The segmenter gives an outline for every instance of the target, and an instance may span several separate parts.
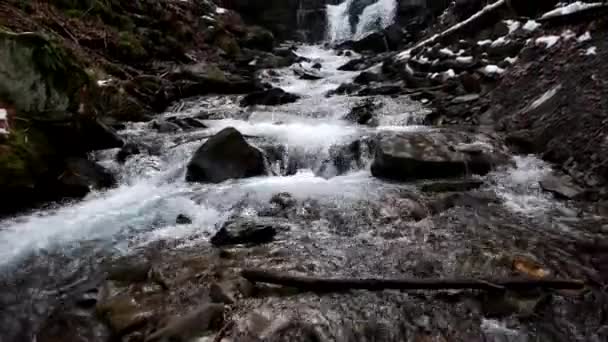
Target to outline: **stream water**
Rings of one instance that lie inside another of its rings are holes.
[[[430,203],[441,198],[437,195],[422,195],[418,183],[392,183],[373,178],[369,169],[372,153],[363,152],[363,161],[341,174],[323,169],[333,147],[371,138],[383,131],[426,131],[434,128],[420,125],[428,109],[404,96],[373,98],[382,105],[378,111],[379,125],[373,128],[350,123],[342,119],[361,98],[337,96],[327,98],[323,95],[356,75],[336,69],[350,59],[318,46],[301,46],[297,53],[312,60],[303,67],[321,62],[323,80],[300,80],[290,68],[278,70],[268,80],[287,91],[303,96],[295,103],[274,107],[240,108],[238,96],[212,96],[184,101],[160,117],[198,117],[210,128],[176,133],[158,133],[150,123],[130,124],[121,134],[125,139],[148,145],[151,151],[129,157],[123,165],[115,161],[116,150],[102,151],[92,157],[119,175],[120,185],[114,189],[92,193],[82,200],[0,221],[0,341],[44,341],[37,333],[54,312],[98,282],[102,262],[170,246],[168,253],[209,249],[208,239],[231,214],[259,215],[273,195],[287,192],[298,202],[289,219],[292,228],[269,247],[275,268],[345,276],[503,276],[511,273],[511,265],[504,262],[514,255],[530,256],[555,274],[586,278],[594,273],[594,254],[584,256],[584,247],[577,247],[579,241],[593,241],[603,236],[588,227],[604,224],[602,219],[557,200],[539,190],[538,182],[551,168],[534,156],[514,156],[514,164],[480,179],[486,184],[473,194],[463,194],[452,201],[456,203],[437,215],[418,220],[402,216],[399,210],[416,202]],[[496,317],[487,313],[474,295],[452,292],[407,294],[395,291],[377,293],[357,292],[345,294],[258,298],[243,303],[235,315],[244,317],[252,310],[266,316],[312,323],[322,341],[605,341],[605,296],[600,293],[554,297],[550,305],[532,315],[519,314]],[[236,127],[252,143],[268,153],[279,150],[280,158],[274,158],[272,175],[212,184],[185,183],[185,165],[207,137],[226,127]],[[268,254],[249,256],[248,266],[266,265]],[[175,225],[178,213],[192,217],[192,224]],[[296,165],[296,172],[285,172],[287,164]],[[102,333],[92,335],[89,340],[101,340]],[[164,267],[174,267],[167,255]],[[342,33],[334,31],[337,40]]]

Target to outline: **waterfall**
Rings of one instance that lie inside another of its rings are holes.
[[[327,5],[328,32],[327,37],[330,42],[339,42],[351,39],[361,39],[370,33],[386,27],[393,23],[396,15],[398,4],[397,0],[379,0],[365,7],[362,12],[358,17],[358,21],[356,27],[352,27],[349,16],[353,6],[359,0],[346,0],[337,5]]]

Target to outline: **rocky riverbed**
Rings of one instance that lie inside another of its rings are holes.
[[[576,90],[575,72],[603,86],[603,69],[588,49],[603,57],[605,21],[585,17],[567,27],[550,26],[539,18],[503,17],[481,33],[419,48],[404,31],[394,47],[386,42],[394,36],[388,20],[381,30],[359,39],[356,28],[347,33],[355,40],[330,44],[272,43],[267,52],[259,39],[246,61],[220,54],[214,66],[185,63],[160,76],[163,91],[137,97],[142,88],[128,86],[134,79],[96,82],[96,91],[124,88],[128,97],[147,107],[151,99],[178,89],[192,91],[169,97],[160,109],[147,108],[145,118],[126,121],[97,116],[88,130],[66,130],[86,141],[92,131],[109,143],[59,154],[71,173],[61,173],[59,189],[81,191],[64,197],[80,198],[4,218],[0,223],[0,341],[536,341],[603,341],[608,338],[606,273],[608,222],[601,175],[601,156],[589,159],[576,155],[588,125],[594,127],[593,142],[603,136],[597,91],[581,91],[577,101],[555,103],[555,98]],[[478,291],[474,290],[406,291],[343,290],[326,293],[248,282],[240,271],[252,268],[323,277],[380,278],[575,279],[586,282],[583,290]],[[551,164],[560,140],[543,138],[572,117],[569,108],[586,108],[571,148],[568,162]],[[340,24],[362,26],[393,12],[393,1],[378,1],[363,6],[357,23],[337,3],[328,9],[328,21],[342,13]],[[428,32],[443,32],[462,17],[483,7],[450,7]],[[14,120],[24,104],[10,102],[8,140],[29,131]],[[524,95],[517,86],[531,81],[531,70],[543,70],[541,79]],[[225,26],[240,49],[252,41]],[[403,17],[407,7],[399,2],[397,24],[416,26]],[[168,1],[172,10],[186,10],[191,5]],[[580,175],[583,161],[600,166]],[[224,7],[211,8],[216,15],[226,15]],[[159,72],[141,64],[145,74]],[[602,151],[599,143],[588,149]],[[372,43],[379,36],[385,44]]]

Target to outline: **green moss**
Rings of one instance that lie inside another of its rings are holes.
[[[32,186],[38,176],[46,171],[45,166],[51,155],[51,151],[48,148],[48,142],[43,135],[35,130],[21,129],[13,129],[7,139],[7,140],[0,150],[0,187],[10,186],[8,187]]]
[[[142,45],[139,39],[132,32],[122,31],[119,35],[118,47],[121,55],[126,58],[133,60],[137,60],[143,58],[148,53]]]

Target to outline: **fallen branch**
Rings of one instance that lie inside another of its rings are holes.
[[[513,278],[492,280],[470,279],[385,279],[327,278],[289,275],[284,273],[266,270],[248,269],[241,272],[242,276],[251,282],[268,283],[318,292],[330,292],[357,289],[376,291],[391,289],[398,290],[437,290],[460,289],[497,290],[526,290],[542,288],[549,289],[581,289],[585,286],[584,281],[560,279],[541,279]]]

